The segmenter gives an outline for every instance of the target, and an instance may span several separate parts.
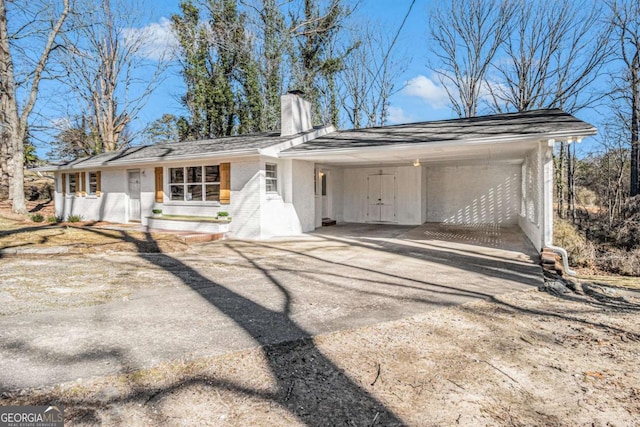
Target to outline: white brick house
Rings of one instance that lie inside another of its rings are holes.
[[[427,222],[517,224],[538,249],[552,244],[553,144],[562,141],[577,141],[596,133],[596,128],[558,109],[342,131],[337,131],[331,126],[311,127],[310,104],[294,93],[282,96],[282,131],[198,141],[129,148],[43,168],[56,174],[55,203],[57,216],[80,215],[85,219],[119,222],[140,221],[143,225],[159,226],[152,214],[152,209],[162,209],[164,216],[213,217],[220,211],[227,211],[233,219],[227,226],[231,237],[254,239],[294,235],[313,230],[329,218],[338,222],[373,222],[418,225]],[[193,218],[189,223],[164,221],[161,228],[169,227],[210,231],[211,223]]]

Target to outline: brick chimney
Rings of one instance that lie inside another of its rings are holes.
[[[281,136],[289,136],[308,131],[313,129],[311,113],[311,103],[302,98],[303,92],[294,90],[289,92],[281,97]]]

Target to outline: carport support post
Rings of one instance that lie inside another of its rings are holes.
[[[541,143],[539,149],[539,161],[542,166],[540,169],[543,175],[541,180],[542,184],[541,201],[540,205],[542,210],[543,224],[542,236],[543,240],[541,243],[543,247],[553,242],[553,198],[554,176],[553,151],[556,140],[550,139],[545,143]]]

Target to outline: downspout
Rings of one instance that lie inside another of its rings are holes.
[[[543,232],[544,236],[544,247],[550,249],[561,257],[565,274],[572,276],[576,276],[577,272],[573,270],[569,267],[568,256],[566,249],[558,246],[553,245],[553,233],[548,234]],[[553,215],[552,211],[553,199],[551,188],[547,201],[550,199],[551,213],[551,219]],[[555,140],[549,140],[548,143],[552,148],[554,146]],[[581,142],[582,138],[577,138],[575,142]],[[567,142],[571,144],[572,140],[570,137]]]
[[[552,250],[562,258],[564,272],[572,276],[576,276],[577,272],[571,269],[570,269],[568,261],[568,253],[564,248],[552,245],[550,242],[545,242],[545,247]]]

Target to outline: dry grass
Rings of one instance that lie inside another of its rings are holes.
[[[614,275],[596,275],[582,274],[578,276],[578,280],[590,282],[598,284],[607,284],[607,285],[615,288],[636,289],[640,289],[640,277],[633,277]]]
[[[187,246],[179,235],[168,233],[147,233],[130,229],[124,226],[118,226],[118,230],[101,227],[104,223],[49,224],[32,222],[28,217],[15,215],[10,212],[10,207],[5,203],[0,209],[0,249],[31,250],[41,248],[63,247],[65,253],[90,253],[110,251],[147,253],[152,252],[173,252],[186,250]]]
[[[89,225],[34,225],[17,224],[13,221],[0,218],[0,249],[19,248],[35,248],[62,247],[66,248],[66,253],[92,253],[108,251],[149,253],[150,252],[174,252],[184,250],[188,247],[178,235],[158,233],[150,234],[138,231],[114,230],[92,227]]]
[[[627,276],[640,276],[640,249],[633,244],[627,249],[610,244],[594,243],[586,239],[583,233],[569,221],[556,218],[554,224],[554,241],[556,245],[566,248],[569,255],[570,264],[583,270],[597,273]],[[617,230],[617,237],[612,241],[621,242],[630,242],[638,237],[631,238],[627,235],[635,235],[636,231],[630,232],[628,227]]]
[[[572,265],[578,267],[594,267],[596,250],[594,245],[590,242],[577,230],[575,226],[568,221],[556,218],[554,221],[554,243],[559,246],[564,247],[567,251],[569,255],[569,260]]]

